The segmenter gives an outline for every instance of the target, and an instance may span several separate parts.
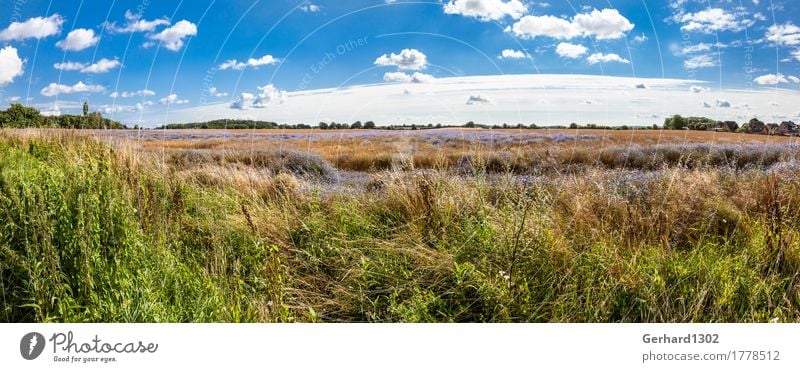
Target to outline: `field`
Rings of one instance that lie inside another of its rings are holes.
[[[328,131],[311,130],[217,131],[212,130],[86,131],[32,130],[0,130],[0,321],[65,322],[765,322],[800,322],[800,146],[795,138],[707,132],[648,130],[510,130]]]

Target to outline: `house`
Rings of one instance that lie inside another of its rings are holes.
[[[800,128],[798,128],[798,125],[791,121],[785,121],[778,125],[774,132],[777,135],[789,136],[793,136],[800,135]]]

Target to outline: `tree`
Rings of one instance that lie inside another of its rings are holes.
[[[320,122],[319,124],[319,128],[323,130],[325,130],[329,129],[329,125],[328,124],[324,122]]]
[[[376,124],[372,121],[368,121],[364,123],[364,129],[374,129],[376,128]]]
[[[679,115],[674,115],[673,117],[665,119],[664,128],[668,129],[681,130],[685,129],[687,127],[688,123],[686,119]]]
[[[83,116],[88,116],[89,112],[89,107],[88,102],[85,101],[83,104]]]
[[[44,121],[38,110],[33,108],[24,106],[18,103],[14,103],[5,111],[0,113],[0,127],[23,128],[40,126],[44,124]]]
[[[569,126],[570,129],[578,129],[578,125],[577,124],[573,122],[573,124],[572,122]]]
[[[360,121],[356,121],[349,127],[352,129],[362,129],[363,127],[362,123]]]
[[[475,128],[476,126],[476,124],[472,121],[467,122],[464,126],[464,127],[469,128]]]

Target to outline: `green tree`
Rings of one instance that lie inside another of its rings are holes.
[[[0,112],[0,127],[23,128],[41,126],[44,122],[43,118],[40,114],[39,111],[33,108],[24,106],[18,103],[13,103],[6,111]]]
[[[668,129],[681,130],[686,128],[688,124],[687,119],[679,115],[675,115],[670,118],[665,119],[664,128]]]

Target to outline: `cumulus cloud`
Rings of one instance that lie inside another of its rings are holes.
[[[142,19],[142,14],[138,13],[133,13],[128,9],[125,14],[126,24],[123,26],[118,26],[114,23],[105,23],[104,25],[105,29],[111,33],[123,33],[146,32],[153,32],[157,27],[170,24],[169,20],[165,18],[152,20],[150,21]]]
[[[469,96],[467,102],[466,100],[466,105],[489,105],[493,104],[493,101],[488,97],[482,94],[475,94]]]
[[[167,49],[171,51],[178,51],[183,47],[185,38],[197,35],[197,26],[193,23],[186,20],[182,20],[158,33],[147,35],[152,40],[159,41]],[[146,43],[145,46],[152,46],[154,43]]]
[[[607,54],[600,53],[596,53],[591,55],[587,58],[587,62],[590,64],[616,62],[621,63],[628,64],[631,62],[628,60],[623,58],[618,55],[613,53]]]
[[[83,63],[75,62],[69,62],[57,63],[53,65],[55,69],[66,71],[79,71],[85,73],[91,73],[95,74],[104,73],[120,66],[120,62],[116,59],[112,60],[104,58],[95,63],[87,65]]]
[[[620,14],[618,10],[614,9],[603,9],[601,12],[595,9],[590,13],[579,14],[574,17],[573,21],[585,35],[593,35],[599,40],[623,38],[627,32],[633,29],[634,25],[626,18]]]
[[[720,8],[710,8],[694,13],[684,13],[676,15],[674,19],[683,24],[681,30],[689,32],[701,32],[710,34],[721,31],[741,31],[746,27],[752,25],[752,21],[743,19],[737,14],[732,13]]]
[[[720,108],[729,108],[732,106],[730,102],[726,100],[721,99],[717,99],[716,102],[716,106]]]
[[[40,39],[61,33],[61,27],[64,21],[62,17],[56,13],[48,17],[35,17],[22,22],[14,22],[5,29],[0,32],[0,41],[19,41],[30,38]]]
[[[99,41],[100,37],[95,35],[94,29],[75,29],[68,33],[66,38],[56,43],[56,46],[66,51],[79,51],[96,45]]]
[[[61,115],[61,111],[58,105],[54,104],[52,106],[46,109],[40,111],[41,116],[59,116]]]
[[[528,56],[525,52],[517,50],[509,49],[504,49],[498,57],[500,59],[523,59],[528,57]]]
[[[423,53],[415,49],[403,49],[399,54],[391,53],[390,55],[384,54],[375,60],[374,64],[380,66],[395,66],[401,70],[419,70],[424,69],[427,65],[427,56]]]
[[[309,5],[304,5],[300,7],[301,10],[305,12],[307,12],[316,13],[321,11],[321,8],[318,6],[314,4],[307,4]]]
[[[140,90],[128,92],[127,91],[121,92],[114,92],[109,95],[112,98],[122,98],[141,97],[152,96],[156,94],[154,91],[147,89]]]
[[[255,94],[244,92],[228,106],[233,109],[245,110],[251,108],[264,108],[272,103],[283,104],[287,99],[287,92],[277,88],[272,84],[258,87],[259,93]]]
[[[527,10],[526,5],[518,0],[510,0],[506,1],[500,0],[452,0],[443,6],[445,14],[454,14],[474,18],[484,22],[493,21],[499,21],[503,19],[507,16],[518,20]]]
[[[181,99],[179,99],[177,94],[173,93],[172,93],[160,99],[159,102],[162,104],[168,105],[173,104],[184,104],[189,103],[189,100]]]
[[[0,50],[0,86],[6,85],[14,81],[15,78],[21,76],[24,72],[24,61],[19,57],[17,49],[11,46],[6,46]]]
[[[511,27],[507,29],[520,38],[532,39],[538,36],[545,36],[557,39],[570,39],[578,37],[594,37],[599,40],[616,39],[624,37],[626,33],[635,27],[632,23],[615,9],[607,9],[599,10],[595,9],[588,13],[577,14],[570,20],[547,15],[541,16],[527,16],[523,17]]]
[[[710,89],[705,87],[695,86],[691,86],[690,88],[690,92],[695,93],[701,93],[710,91]]]
[[[795,76],[788,76],[787,78],[791,81],[795,83],[800,83],[800,78],[799,78]]]
[[[773,25],[769,27],[765,36],[767,40],[778,46],[795,46],[800,45],[800,28],[792,23],[790,22],[780,25]]]
[[[389,72],[384,75],[384,81],[389,82],[412,83],[426,83],[431,82],[436,79],[430,75],[418,72],[411,74],[407,74],[403,72]]]
[[[240,62],[235,59],[230,60],[226,61],[217,67],[221,70],[225,70],[229,69],[238,70],[242,70],[248,67],[257,67],[265,65],[270,65],[275,64],[281,62],[281,60],[273,57],[272,55],[265,55],[259,58],[251,58],[244,62]]]
[[[712,55],[699,55],[688,59],[684,61],[684,68],[691,70],[705,68],[714,67],[718,66],[718,58]]]
[[[46,87],[42,89],[40,93],[44,96],[48,97],[55,96],[61,94],[86,93],[94,93],[101,92],[105,89],[99,85],[86,84],[80,81],[72,86],[55,83],[51,83]]]
[[[240,94],[240,96],[233,101],[229,106],[232,109],[245,110],[251,107],[253,101],[255,97],[252,93],[244,92]]]
[[[228,93],[220,92],[219,92],[217,88],[213,86],[212,86],[208,88],[208,93],[213,97],[224,97],[228,96]]]
[[[769,74],[763,75],[758,77],[754,79],[754,82],[760,85],[776,85],[780,83],[788,83],[788,81],[783,74]]]
[[[569,58],[575,59],[580,57],[586,53],[588,49],[582,45],[578,44],[573,44],[564,42],[560,42],[556,48],[556,52],[559,56]]]

